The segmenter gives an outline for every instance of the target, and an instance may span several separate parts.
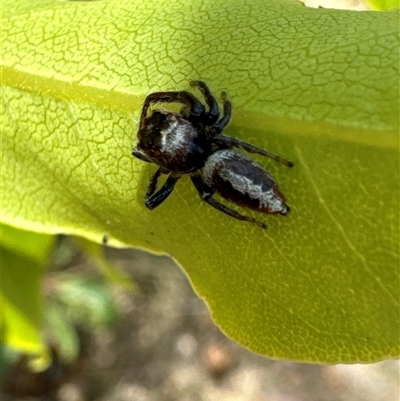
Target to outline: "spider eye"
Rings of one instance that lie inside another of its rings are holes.
[[[168,124],[167,117],[165,114],[159,111],[155,111],[152,115],[147,118],[146,119],[146,124],[149,128],[152,127],[157,127],[158,129],[162,129],[166,128],[167,124]]]
[[[165,113],[158,111],[154,111],[151,115],[144,120],[144,126],[140,133],[140,143],[143,148],[149,151],[152,149],[159,149],[161,146],[162,135],[160,134],[165,130],[167,130],[170,124],[169,123],[168,117]]]

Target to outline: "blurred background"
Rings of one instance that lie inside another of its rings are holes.
[[[68,237],[60,237],[56,245],[42,286],[45,297],[45,336],[52,349],[54,361],[45,372],[33,373],[25,356],[2,349],[2,385],[1,400],[50,401],[128,400],[141,401],[314,401],[395,401],[399,399],[399,361],[392,360],[363,365],[331,365],[323,366],[270,360],[246,350],[229,339],[214,325],[204,302],[196,296],[183,272],[169,257],[152,255],[138,250],[123,250],[93,246],[83,241]]]

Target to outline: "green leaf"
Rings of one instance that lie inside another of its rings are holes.
[[[111,283],[121,287],[125,290],[134,293],[137,289],[135,283],[132,279],[128,274],[121,271],[110,263],[107,258],[104,251],[104,246],[94,243],[83,238],[75,238],[75,240],[82,248],[85,252],[96,264],[96,266],[107,279]]]
[[[115,320],[117,316],[117,307],[110,290],[106,284],[93,279],[76,276],[69,274],[59,274],[55,280],[54,291],[52,295],[47,301],[45,308],[46,332],[49,338],[52,338],[57,345],[60,356],[62,360],[71,362],[77,358],[81,347],[79,336],[76,328],[78,327],[86,331],[90,330],[95,331],[111,325]]]
[[[40,282],[49,253],[54,241],[54,236],[45,235],[32,232],[24,231],[1,225],[1,238],[2,242],[0,270],[1,284],[1,303],[2,317],[1,328],[3,332],[2,343],[17,349],[46,358],[46,347],[41,338],[42,316],[42,297],[40,291]]]
[[[67,310],[66,314],[68,315],[71,322],[88,326],[92,328],[105,327],[114,322],[117,316],[116,306],[113,300],[111,292],[104,283],[87,278],[81,277],[77,277],[65,275],[58,282],[56,288],[57,300],[65,304]]]
[[[389,10],[393,9],[398,8],[400,7],[399,0],[367,0],[367,2],[372,9],[377,10]]]
[[[399,93],[398,12],[355,12],[306,8],[297,2],[272,0],[171,2],[166,0],[87,2],[4,1],[2,27],[3,139],[1,220],[12,225],[50,233],[66,232],[99,242],[106,233],[112,245],[132,245],[170,254],[182,265],[198,294],[208,303],[215,320],[229,336],[254,351],[271,357],[316,362],[372,361],[399,355]],[[130,157],[144,96],[153,91],[189,89],[189,79],[205,79],[216,95],[225,89],[233,103],[234,115],[226,133],[243,139],[295,162],[292,170],[257,157],[277,179],[293,211],[287,218],[257,215],[270,226],[265,232],[257,226],[233,220],[202,203],[187,177],[182,178],[168,201],[152,212],[142,205],[146,184],[156,167]]]
[[[57,351],[60,358],[64,363],[70,363],[74,361],[78,358],[80,350],[80,339],[77,331],[72,322],[67,319],[65,315],[66,310],[65,305],[61,304],[61,305],[56,302],[47,302],[44,309],[44,316],[46,329],[45,330],[46,335],[57,345]]]

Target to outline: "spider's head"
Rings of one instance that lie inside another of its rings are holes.
[[[138,133],[138,143],[137,147],[147,154],[149,156],[159,152],[168,153],[177,141],[179,142],[180,133],[192,129],[189,123],[178,114],[160,110],[156,110],[149,116],[144,119]]]

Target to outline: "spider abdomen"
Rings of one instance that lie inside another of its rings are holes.
[[[248,157],[231,149],[223,149],[215,152],[208,158],[203,169],[203,178],[207,185],[224,198],[229,200],[241,206],[249,208],[253,210],[270,214],[279,214],[286,215],[290,210],[286,203],[283,195],[280,191],[274,179],[265,169]]]

